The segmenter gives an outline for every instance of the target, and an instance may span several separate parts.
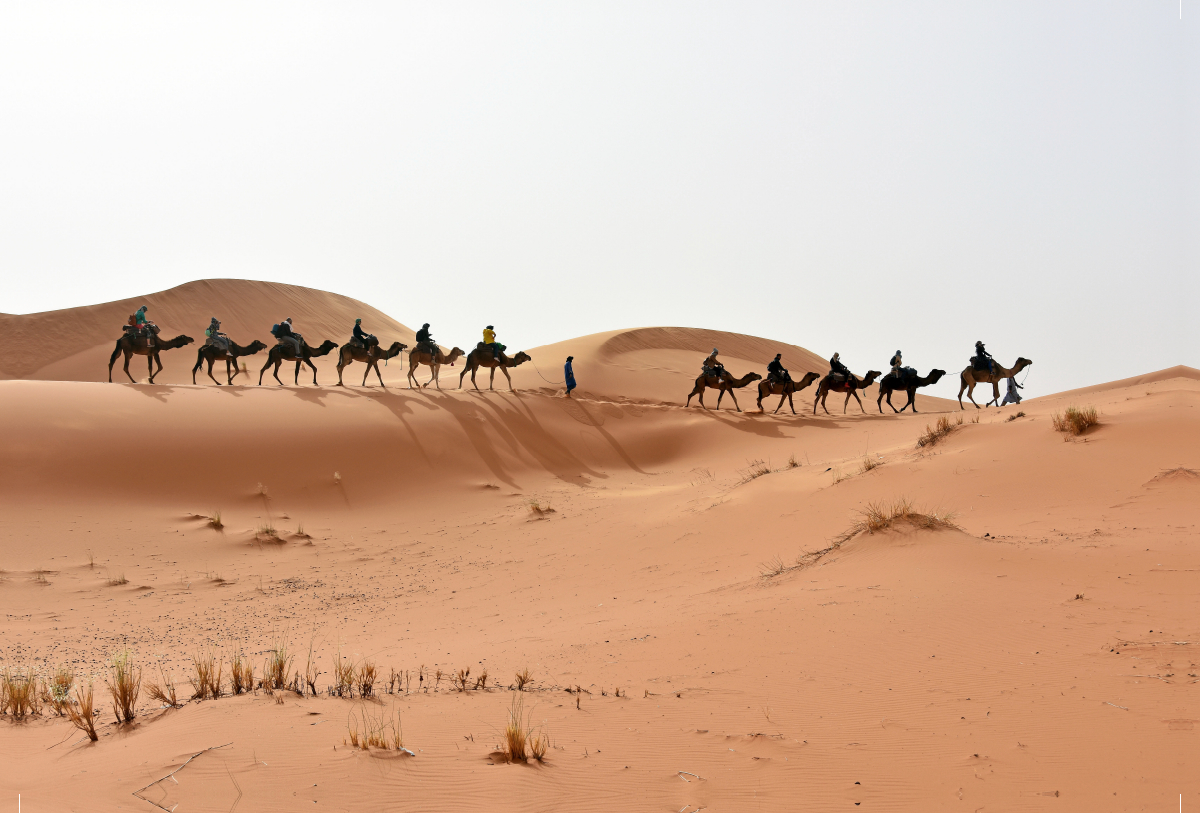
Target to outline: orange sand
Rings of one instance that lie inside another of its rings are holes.
[[[275,632],[287,629],[301,670],[314,629],[324,691],[337,653],[399,670],[483,670],[505,687],[527,666],[535,678],[525,706],[554,743],[545,764],[505,765],[493,758],[512,690],[386,693],[376,703],[399,712],[410,757],[344,746],[353,699],[252,695],[160,709],[143,694],[137,724],[118,728],[97,678],[103,728],[95,745],[49,714],[19,723],[0,717],[0,799],[22,795],[24,810],[156,809],[131,794],[213,745],[174,776],[142,792],[164,809],[187,810],[911,810],[1170,810],[1200,806],[1197,675],[1200,658],[1200,552],[1193,543],[1200,506],[1200,373],[1188,367],[1030,401],[1017,408],[963,412],[968,422],[936,447],[917,450],[915,439],[948,402],[917,396],[925,415],[840,414],[811,417],[812,388],[796,398],[803,415],[755,415],[751,389],[738,393],[744,414],[682,409],[696,364],[718,339],[734,374],[761,368],[779,346],[765,340],[678,328],[605,333],[530,351],[555,382],[567,351],[574,354],[583,397],[567,402],[528,365],[513,376],[519,393],[404,389],[401,365],[386,367],[389,388],[190,385],[194,346],[164,355],[163,386],[100,383],[126,304],[80,310],[119,315],[86,336],[3,368],[18,380],[0,381],[0,505],[4,667],[73,665],[79,674],[101,674],[105,658],[127,646],[144,666],[162,657],[186,696],[189,656],[204,647],[245,647],[259,667]],[[335,312],[330,325],[306,334],[337,340],[362,304],[292,287],[221,281],[193,285],[242,300],[287,293],[287,314],[252,304],[225,324],[238,342],[259,338],[275,318]],[[814,564],[764,578],[768,563],[826,547],[868,502],[898,498],[954,512],[961,531],[894,530],[856,537]],[[1078,439],[1052,432],[1049,415],[1071,404],[1098,407],[1103,423]],[[163,327],[200,337],[210,301]],[[40,346],[25,317],[3,317],[0,335]],[[371,314],[380,339],[411,341],[408,329],[383,317]],[[781,346],[795,373],[823,363],[804,349]],[[257,541],[254,529],[269,522],[281,531],[281,543]],[[220,509],[226,528],[215,532],[200,517]],[[322,385],[336,382],[331,360],[323,360]],[[763,460],[773,473],[747,479]],[[859,474],[865,456],[884,465]]]

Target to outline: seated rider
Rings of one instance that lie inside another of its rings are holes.
[[[485,346],[491,350],[493,358],[498,362],[502,361],[502,351],[504,346],[496,342],[496,335],[493,325],[487,325],[483,332],[483,341]]]
[[[898,379],[903,379],[904,375],[904,370],[901,350],[897,350],[894,356],[890,359],[889,363],[892,369],[892,374]]]
[[[768,375],[768,380],[774,382],[783,384],[791,382],[790,373],[781,363],[781,354],[777,354],[772,362],[767,365]]]
[[[154,323],[148,320],[146,316],[147,306],[143,305],[136,312],[134,316],[135,320],[135,325],[141,335],[147,339],[148,346],[153,346],[154,343],[153,336]]]
[[[357,344],[366,349],[370,348],[373,342],[374,336],[365,332],[361,327],[362,318],[357,318],[354,324],[352,343]]]
[[[994,372],[994,360],[990,353],[987,352],[982,341],[975,342],[976,356],[972,359],[973,367],[980,370],[986,370],[989,372]]]
[[[436,354],[436,343],[431,335],[429,323],[424,323],[421,329],[416,332],[416,350]]]
[[[215,316],[210,319],[210,326],[205,330],[206,340],[205,344],[213,346],[220,352],[228,353],[231,348],[228,336],[220,331],[220,323]]]
[[[277,334],[278,344],[284,349],[289,352],[296,358],[300,358],[301,354],[301,348],[302,336],[292,329],[292,318],[288,317],[278,325]]]
[[[717,359],[718,353],[718,348],[713,348],[712,353],[706,358],[702,364],[702,374],[706,376],[715,376],[720,377],[725,371],[722,363]]]
[[[852,380],[853,376],[850,371],[840,360],[840,353],[835,352],[829,362],[830,366],[830,375],[838,374],[844,376],[845,380]]]

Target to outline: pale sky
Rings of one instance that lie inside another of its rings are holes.
[[[1003,363],[1031,356],[1030,396],[1184,364],[1200,367],[1195,315],[1200,299],[1200,0],[1168,0],[984,2],[546,2],[19,3],[0,2],[0,312],[26,313],[114,300],[206,277],[244,277],[311,286],[363,299],[413,327],[429,320],[442,343],[468,345],[488,322],[514,350],[624,326],[683,325],[750,333],[842,355],[854,370],[882,369],[897,347],[923,373],[936,365],[956,375],[980,338]]]

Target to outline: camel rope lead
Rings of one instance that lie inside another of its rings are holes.
[[[535,363],[530,360],[535,370],[542,379],[548,383],[554,385],[565,384],[565,381],[559,382],[555,382],[545,378],[541,373],[540,370]]]

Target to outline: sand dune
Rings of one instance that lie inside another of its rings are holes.
[[[917,448],[916,439],[936,415],[767,416],[682,409],[677,391],[700,354],[717,343],[738,373],[780,345],[762,339],[671,327],[603,333],[542,349],[534,358],[577,355],[586,396],[569,402],[519,369],[518,394],[370,388],[145,385],[39,380],[0,381],[0,495],[1,667],[47,672],[62,663],[99,688],[100,740],[92,745],[49,712],[20,722],[0,717],[0,794],[33,810],[152,809],[198,810],[771,810],[1169,810],[1200,795],[1193,763],[1200,721],[1196,523],[1200,518],[1200,375],[1186,367],[1001,409],[973,411],[938,445]],[[313,642],[319,696],[257,692],[163,709],[143,693],[136,723],[116,726],[102,681],[107,658],[127,647],[152,677],[161,662],[187,698],[191,656],[208,648],[248,653],[260,674],[273,640],[288,639],[301,672]],[[505,764],[494,754],[514,696],[553,745],[544,764]],[[905,520],[877,533],[842,536],[867,505],[905,498],[924,511],[953,511],[955,528],[930,531]],[[409,755],[348,747],[348,720],[361,712],[399,714]],[[328,695],[335,663],[373,661],[383,673],[372,700]],[[1097,407],[1102,423],[1079,438],[1052,431],[1050,416],[1068,404]],[[494,688],[454,692],[445,675],[468,667]],[[795,371],[823,362],[800,348],[781,346]],[[397,694],[385,690],[392,668],[411,679]],[[528,667],[534,682],[518,694],[513,673]]]

